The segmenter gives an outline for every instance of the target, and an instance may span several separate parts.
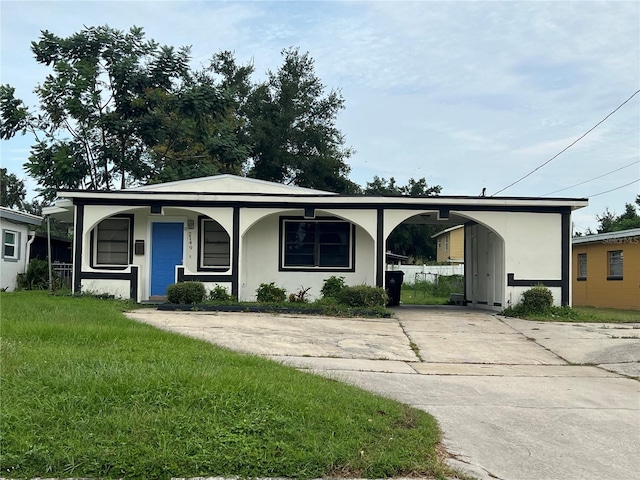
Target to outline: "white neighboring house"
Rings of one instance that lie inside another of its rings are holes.
[[[17,275],[26,271],[29,260],[29,246],[34,237],[33,231],[33,227],[40,225],[43,219],[41,217],[22,212],[17,211],[4,207],[0,207],[0,227],[2,235],[1,268],[1,274],[0,289],[11,291],[15,289],[17,285]]]
[[[518,301],[522,292],[537,284],[545,284],[552,290],[556,304],[570,305],[571,271],[571,212],[588,204],[587,199],[506,197],[420,197],[365,195],[342,195],[230,175],[215,176],[113,191],[60,191],[55,206],[44,208],[44,213],[74,225],[73,264],[73,289],[107,293],[140,301],[164,298],[168,284],[191,280],[202,281],[207,289],[220,284],[239,300],[254,300],[259,284],[273,282],[291,292],[310,287],[310,296],[319,297],[324,280],[331,276],[342,276],[349,285],[386,286],[386,239],[400,223],[435,224],[445,226],[464,225],[465,263],[464,303],[496,310]]]

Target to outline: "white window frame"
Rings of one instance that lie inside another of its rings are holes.
[[[578,279],[579,279],[583,280],[587,278],[587,264],[588,260],[587,257],[587,253],[578,253],[577,257],[578,263],[578,276],[577,274]]]
[[[228,270],[231,266],[231,237],[222,224],[214,219],[208,218],[202,218],[200,222],[200,256],[199,260],[201,269],[205,270],[209,270],[213,269],[218,270]],[[217,224],[220,228],[220,232],[224,232],[226,234],[227,242],[209,242],[212,243],[216,243],[222,245],[226,243],[228,263],[212,264],[205,264],[205,252],[206,242],[205,227],[206,223],[210,223]]]
[[[607,279],[616,280],[621,280],[623,277],[623,250],[616,250],[612,251],[607,251],[607,266],[608,268],[607,272],[608,274]],[[619,267],[619,273],[616,271]],[[614,267],[616,270],[614,273]]]
[[[93,262],[93,266],[98,268],[111,267],[123,268],[129,266],[131,262],[131,254],[132,244],[131,239],[132,219],[127,216],[121,216],[116,215],[103,219],[97,224],[94,230],[93,249],[94,247]],[[101,242],[100,238],[100,226],[105,222],[112,221],[115,220],[126,220],[128,225],[127,230],[127,242],[126,263],[101,263],[99,260],[99,246]]]
[[[16,262],[20,259],[20,232],[14,230],[6,229],[2,229],[2,257],[5,261],[9,261]],[[13,255],[6,255],[6,247],[13,247]],[[7,242],[6,238],[6,234],[13,235],[13,243]]]

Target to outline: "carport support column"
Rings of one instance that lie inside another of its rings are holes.
[[[562,213],[561,225],[562,231],[561,262],[562,262],[561,285],[561,306],[568,306],[570,303],[570,285],[571,271],[570,267],[571,255],[571,215],[570,210]]]
[[[381,208],[377,208],[377,227],[376,250],[376,287],[384,287],[385,250],[384,225],[384,210]]]
[[[233,236],[232,259],[232,279],[231,294],[237,301],[239,292],[239,264],[240,242],[240,207],[236,206],[233,209],[233,221],[232,232]]]
[[[83,234],[84,226],[84,204],[76,204],[75,212],[74,245],[73,272],[72,280],[73,288],[73,293],[80,293],[81,289],[81,279],[82,257]]]

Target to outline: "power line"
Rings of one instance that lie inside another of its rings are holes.
[[[601,175],[567,187],[548,193],[541,195],[543,197],[550,195],[573,188],[603,177],[629,167],[640,163],[640,161],[636,161],[629,164]]]
[[[621,186],[602,192],[592,195],[589,196],[589,198],[595,197],[601,195],[620,189],[633,184],[637,182],[640,182],[640,178],[634,180],[633,181]]]
[[[541,168],[549,163],[577,143],[610,117],[615,113],[623,106],[627,103],[635,96],[640,92],[640,90],[637,90],[626,100],[611,112],[599,122],[586,132],[573,142],[558,153],[537,167],[533,170],[512,183],[491,195],[494,196],[502,192],[523,180],[531,175]]]

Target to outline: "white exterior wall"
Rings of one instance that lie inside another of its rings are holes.
[[[126,299],[130,299],[130,282],[127,280],[109,280],[97,279],[85,280],[87,279],[81,281],[82,292],[94,294],[107,294],[112,295],[117,298]]]
[[[183,264],[185,271],[185,275],[196,274],[198,261],[198,216],[203,215],[214,219],[224,227],[231,237],[233,222],[233,209],[229,207],[204,207],[184,209],[180,208],[164,208],[161,215],[151,215],[149,207],[137,208],[123,205],[119,206],[104,206],[86,205],[84,211],[84,231],[82,237],[82,272],[113,272],[113,270],[97,267],[91,268],[91,231],[104,219],[120,214],[134,214],[133,227],[133,240],[143,240],[145,244],[144,255],[133,254],[131,266],[117,271],[123,273],[129,273],[132,266],[138,266],[138,292],[137,301],[147,300],[150,296],[151,258],[153,246],[151,240],[151,224],[157,222],[178,222],[184,224],[183,252]],[[82,291],[91,291],[95,293],[106,293],[129,298],[129,283],[125,280],[92,280],[82,280]],[[216,283],[206,282],[204,287],[208,290],[215,287]],[[231,272],[231,265],[226,272],[216,272],[223,274]],[[231,289],[230,283],[225,285],[230,293]],[[193,228],[188,228],[190,222],[193,222]]]
[[[3,235],[0,239],[0,248],[3,248],[4,242],[3,230],[9,230],[18,234],[17,245],[18,254],[16,259],[5,259],[2,254],[1,267],[0,288],[12,291],[17,287],[17,275],[26,272],[26,259],[27,255],[26,248],[29,232],[33,227],[24,224],[20,224],[8,221],[4,219],[0,218],[0,235]]]
[[[562,280],[562,216],[558,214],[511,212],[474,212],[467,216],[491,229],[503,240],[502,244],[504,251],[496,254],[502,254],[504,259],[504,276],[503,280],[504,294],[502,303],[503,307],[516,304],[520,301],[522,293],[531,287],[511,287],[507,285],[507,274],[513,273],[515,280],[528,280],[532,279],[547,280]],[[484,270],[482,252],[486,251],[486,235],[479,235],[478,244],[480,272]],[[554,304],[561,305],[561,287],[550,287],[554,297]],[[482,290],[484,282],[480,282],[479,291],[480,297],[487,295]]]
[[[240,276],[239,297],[241,301],[255,301],[256,291],[260,284],[273,282],[278,286],[286,289],[287,293],[295,293],[302,287],[311,289],[308,294],[310,299],[320,298],[324,280],[332,276],[343,276],[347,285],[357,285],[362,284],[375,285],[375,245],[373,239],[363,228],[356,226],[355,241],[355,271],[279,271],[279,253],[281,248],[279,234],[281,216],[300,215],[299,211],[270,210],[270,214],[253,224],[245,233],[242,239],[240,254]],[[246,227],[260,212],[250,210],[246,213],[243,209],[241,216],[241,226]],[[316,211],[317,217],[329,213]]]

